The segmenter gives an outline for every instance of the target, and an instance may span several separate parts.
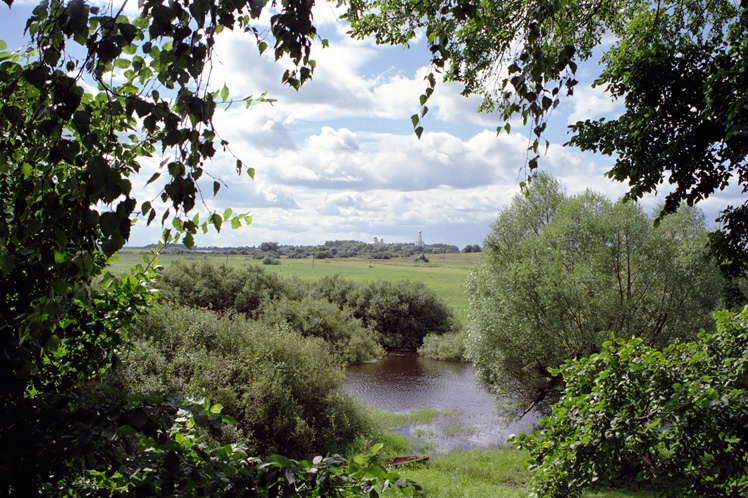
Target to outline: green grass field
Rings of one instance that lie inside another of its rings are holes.
[[[197,261],[204,258],[216,264],[225,264],[236,267],[251,265],[261,265],[267,270],[276,272],[285,277],[306,280],[339,274],[343,277],[358,282],[366,282],[380,280],[403,280],[420,281],[433,290],[452,307],[458,319],[465,323],[468,304],[468,300],[464,290],[464,282],[473,267],[480,261],[481,253],[453,253],[449,254],[428,255],[430,262],[426,264],[414,262],[412,257],[386,260],[352,258],[342,259],[281,259],[281,265],[262,265],[261,261],[248,256],[238,255],[218,255],[210,254],[178,255],[166,254],[159,256],[158,263],[166,267],[175,260],[188,261]],[[125,249],[118,254],[119,259],[112,264],[113,273],[119,274],[128,271],[132,267],[143,262],[142,256],[143,250]]]

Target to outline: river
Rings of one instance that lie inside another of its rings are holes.
[[[415,438],[418,446],[428,448],[435,452],[493,446],[504,443],[510,434],[531,430],[538,418],[532,412],[520,420],[507,425],[495,416],[495,399],[477,387],[474,380],[476,371],[472,364],[439,361],[421,357],[415,353],[398,353],[389,355],[375,362],[351,366],[347,371],[345,388],[365,404],[397,412],[406,412],[422,408],[434,408],[443,413],[430,424],[406,427],[395,432]]]

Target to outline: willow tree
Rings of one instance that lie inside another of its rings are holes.
[[[611,333],[624,338],[638,336],[650,346],[663,347],[676,339],[692,340],[701,328],[709,328],[712,314],[719,302],[721,279],[715,266],[704,261],[704,244],[707,236],[702,214],[692,208],[679,210],[655,228],[651,218],[633,203],[612,202],[600,194],[589,191],[573,196],[565,195],[556,180],[542,173],[529,185],[527,195],[519,195],[499,215],[484,243],[483,262],[470,276],[467,287],[470,300],[469,356],[477,365],[481,382],[492,391],[524,405],[544,405],[556,399],[563,378],[550,374],[568,359],[585,357],[598,352]]]

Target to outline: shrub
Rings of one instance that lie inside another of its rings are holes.
[[[271,257],[272,256],[265,256],[262,261],[262,264],[267,265],[280,265],[281,263],[280,259]]]
[[[509,206],[501,212],[485,242],[481,262],[471,273],[466,285],[470,301],[469,357],[476,365],[481,383],[504,398],[545,408],[558,397],[562,383],[548,373],[568,359],[597,353],[612,331],[619,337],[641,337],[648,345],[663,348],[676,339],[693,340],[701,328],[711,326],[713,313],[718,305],[722,284],[716,266],[705,261],[706,230],[703,214],[685,206],[662,221],[659,226],[634,203],[612,202],[600,194],[589,191],[566,197],[557,181],[542,173],[527,188],[527,195],[517,195]]]
[[[317,280],[310,283],[309,295],[312,297],[325,299],[332,303],[336,304],[341,308],[347,305],[349,294],[359,285],[342,277],[338,274],[331,276],[324,276]]]
[[[441,335],[429,334],[424,338],[422,346],[418,349],[418,353],[423,356],[437,360],[450,361],[465,361],[465,333],[460,332],[458,333],[449,333]]]
[[[620,338],[604,343],[601,353],[585,358],[567,361],[556,374],[563,375],[566,386],[561,398],[553,407],[553,414],[540,422],[541,430],[535,435],[520,434],[514,441],[517,446],[530,450],[535,472],[530,488],[540,497],[578,497],[582,489],[605,486],[614,481],[626,480],[647,481],[668,496],[719,497],[746,496],[748,486],[748,396],[748,308],[738,316],[728,312],[717,313],[717,329],[711,334],[702,332],[696,342],[672,345],[661,352],[645,345],[639,337],[625,341]]]
[[[421,346],[424,337],[430,333],[438,335],[456,331],[456,322],[449,306],[423,284],[419,282],[382,280],[357,286],[347,293],[346,302],[354,317],[361,319],[364,325],[376,332],[382,344],[388,349],[403,349],[414,350]]]
[[[347,308],[354,317],[360,319],[364,325],[375,333],[377,338],[386,349],[406,349],[415,350],[421,345],[424,337],[430,333],[438,335],[455,331],[457,326],[450,307],[430,289],[420,282],[401,281],[393,282],[384,280],[362,284],[353,283],[337,275],[332,277],[324,277],[311,284],[310,296],[324,298],[342,308]]]
[[[233,442],[238,436],[249,448],[251,453],[262,455],[282,453],[292,457],[299,457],[338,450],[366,430],[366,423],[352,399],[340,391],[344,373],[336,366],[322,339],[301,336],[286,330],[273,329],[237,316],[219,314],[206,310],[162,306],[153,310],[133,327],[131,334],[137,348],[124,355],[122,369],[113,380],[120,387],[133,391],[165,393],[181,396],[205,396],[224,407],[223,413],[234,418],[238,424],[228,432],[214,431],[211,435],[222,443]]]
[[[219,265],[213,265],[205,259],[194,264],[188,264],[177,261],[165,270],[159,284],[163,295],[187,306],[207,308],[220,311],[233,310],[251,317],[257,316],[266,303],[284,296],[293,296],[297,294],[296,289],[277,275],[253,264],[240,269]]]
[[[360,320],[352,317],[348,312],[325,300],[307,297],[297,301],[282,299],[274,303],[272,307],[267,308],[262,318],[268,323],[283,325],[303,336],[314,336],[325,340],[329,347],[330,354],[341,364],[351,364],[382,356],[384,352],[375,339],[372,332],[363,327]]]

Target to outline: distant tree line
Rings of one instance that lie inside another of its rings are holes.
[[[215,254],[226,254],[251,256],[256,259],[276,259],[283,257],[295,259],[310,258],[322,259],[337,258],[351,258],[390,259],[400,257],[409,257],[421,254],[443,254],[460,252],[459,246],[441,243],[427,244],[419,246],[414,243],[369,243],[352,240],[327,241],[320,245],[304,245],[300,246],[279,244],[278,242],[262,242],[259,246],[223,247],[205,247],[199,248],[195,245],[191,250],[182,244],[170,245],[163,252],[179,254],[183,253],[208,252]],[[480,245],[466,245],[462,252],[481,252]]]

